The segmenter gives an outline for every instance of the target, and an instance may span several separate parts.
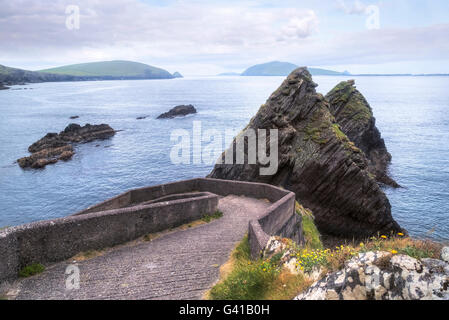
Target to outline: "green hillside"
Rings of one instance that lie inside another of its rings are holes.
[[[244,76],[287,76],[295,69],[300,66],[286,62],[274,61],[269,63],[259,64],[251,67],[244,71],[241,75]],[[330,70],[315,68],[308,68],[309,72],[313,75],[345,75],[350,74]]]
[[[47,73],[36,72],[15,68],[0,65],[0,83],[9,85],[13,85],[23,83],[47,82],[50,81],[69,81],[78,80],[74,78],[76,77],[65,75],[58,75]]]
[[[174,77],[166,70],[141,63],[126,61],[106,61],[102,62],[98,62],[69,65],[50,69],[40,70],[40,72],[63,75],[68,75],[82,77],[116,78],[143,79],[170,79]]]

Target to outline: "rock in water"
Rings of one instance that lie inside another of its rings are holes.
[[[65,128],[65,130],[59,133],[50,133],[31,145],[27,150],[33,155],[16,160],[22,168],[30,167],[33,168],[42,168],[49,164],[55,163],[60,160],[66,161],[72,158],[75,153],[71,144],[72,143],[84,143],[99,139],[107,139],[115,134],[115,130],[106,124],[96,125],[87,124],[83,127],[77,124],[71,124]]]
[[[340,129],[329,109],[329,105],[323,96],[315,91],[316,86],[306,68],[299,68],[292,72],[261,108],[242,133],[250,129],[278,129],[279,144],[278,153],[279,166],[277,172],[270,176],[259,175],[260,164],[217,164],[209,176],[213,178],[261,182],[276,185],[295,192],[297,200],[303,205],[313,211],[316,223],[321,233],[347,238],[363,238],[381,233],[404,232],[392,217],[390,203],[372,175],[368,170],[368,161],[362,151],[354,145]],[[228,149],[222,157],[233,150]]]
[[[173,108],[169,111],[158,116],[157,119],[168,119],[180,116],[185,116],[189,114],[193,114],[197,113],[197,111],[194,107],[193,105],[181,105]]]
[[[393,187],[400,187],[394,180],[387,175],[387,169],[388,165],[391,161],[391,156],[387,149],[379,131],[375,124],[376,122],[372,110],[370,106],[362,94],[358,91],[354,85],[354,80],[342,81],[325,96],[330,105],[330,109],[341,129],[354,144],[363,151],[369,160],[368,167],[369,171],[376,176],[377,181]]]
[[[354,257],[348,262],[343,270],[330,274],[325,278],[315,283],[305,292],[297,296],[294,300],[449,300],[449,264],[443,261],[435,259],[427,259],[418,260],[406,255],[392,255],[387,252],[367,252]]]

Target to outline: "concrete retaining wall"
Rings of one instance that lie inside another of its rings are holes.
[[[252,257],[257,258],[271,235],[278,235],[295,239],[298,243],[302,241],[301,219],[295,212],[295,197],[294,193],[266,184],[222,180],[203,178],[194,179],[132,190],[68,217],[47,221],[43,221],[5,229],[0,232],[0,281],[15,278],[21,268],[31,263],[49,263],[68,259],[81,252],[101,249],[130,241],[150,233],[158,232],[199,219],[206,214],[215,212],[218,204],[218,196],[237,195],[269,200],[273,203],[266,211],[261,219],[250,221],[248,233]],[[175,200],[166,201],[134,206],[136,204],[155,200],[172,195],[176,195]],[[186,199],[176,199],[179,193],[202,192],[194,197]]]
[[[133,240],[147,234],[158,232],[200,219],[205,215],[217,211],[218,196],[210,193],[204,196],[188,199],[184,199],[128,208],[124,208],[95,212],[47,221],[43,221],[5,229],[0,232],[0,281],[15,278],[21,268],[32,263],[48,263],[60,261],[73,257],[77,253],[109,247]]]

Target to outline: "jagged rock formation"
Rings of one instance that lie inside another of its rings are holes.
[[[65,130],[59,133],[50,133],[31,145],[27,150],[33,155],[16,160],[22,169],[23,168],[31,167],[36,169],[45,167],[46,165],[55,163],[60,160],[66,161],[72,158],[75,153],[71,144],[74,143],[84,143],[99,139],[107,139],[115,134],[115,130],[106,124],[96,125],[87,124],[83,127],[77,124],[71,124],[65,128]]]
[[[162,114],[156,118],[159,119],[169,119],[181,116],[185,116],[189,114],[193,114],[197,113],[197,111],[194,107],[193,105],[181,105],[173,108],[167,112]]]
[[[420,261],[406,255],[392,255],[387,252],[367,252],[354,257],[348,262],[343,270],[331,274],[316,282],[305,292],[296,297],[295,300],[449,300],[449,263],[441,260],[427,258]]]
[[[242,133],[243,136],[248,129],[278,129],[279,143],[279,166],[275,175],[263,176],[259,174],[260,164],[217,164],[209,176],[214,178],[262,182],[280,186],[295,192],[297,200],[303,205],[313,211],[317,226],[321,233],[348,238],[362,238],[379,233],[386,234],[403,231],[391,215],[391,207],[387,198],[368,169],[368,161],[362,151],[354,145],[341,130],[329,110],[329,105],[323,96],[315,91],[316,86],[306,68],[299,68],[292,72],[261,108]],[[237,144],[235,139],[231,149]],[[226,152],[232,151],[228,149],[222,156],[224,159]]]
[[[325,96],[330,105],[330,109],[341,129],[354,144],[364,152],[368,159],[368,168],[370,172],[376,176],[377,181],[393,187],[400,187],[395,181],[387,175],[387,167],[391,160],[391,156],[387,149],[379,131],[375,124],[376,122],[372,110],[370,106],[362,94],[358,91],[354,85],[354,80],[342,81]]]

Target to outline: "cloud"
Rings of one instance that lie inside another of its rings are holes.
[[[46,2],[20,0],[18,1],[0,1],[1,12],[0,17],[0,59],[7,60],[13,57],[28,57],[31,51],[39,51],[44,59],[59,61],[63,56],[66,60],[83,58],[92,59],[113,57],[146,58],[168,57],[182,55],[226,54],[233,53],[249,48],[265,47],[276,44],[281,39],[307,38],[316,31],[317,17],[313,11],[290,8],[266,8],[254,7],[248,4],[240,4],[232,6],[177,2],[170,6],[153,6],[134,0],[110,0],[106,1],[92,0],[67,1],[61,0]],[[80,30],[70,30],[66,28],[66,6],[76,2],[80,9]]]
[[[241,71],[253,64],[276,60],[290,61],[299,65],[320,66],[387,63],[398,61],[439,61],[449,58],[449,24],[402,28],[356,31],[350,22],[345,30],[345,23],[328,4],[315,7],[310,2],[303,2],[317,10],[295,7],[295,3],[286,2],[284,7],[265,6],[252,0],[214,3],[208,0],[206,4],[195,1],[166,1],[164,6],[151,5],[137,0],[64,0],[44,1],[18,0],[12,1],[0,0],[0,64],[33,69],[82,62],[119,59],[133,60],[158,66],[171,71],[179,71],[183,74],[213,74],[230,70]],[[67,30],[65,7],[72,4],[79,5],[81,17],[79,30]],[[366,6],[361,1],[337,1],[340,9],[349,14],[361,14]],[[338,23],[338,28],[334,28],[334,23]]]
[[[303,46],[294,48],[290,48],[291,52],[300,52],[300,54],[292,55],[284,58],[292,60],[296,57],[295,63],[310,65],[339,65],[362,64],[374,64],[404,61],[448,60],[449,54],[449,44],[446,39],[449,37],[449,24],[440,24],[427,27],[384,29],[375,30],[368,30],[360,32],[342,34],[333,38],[332,41],[310,41],[307,46]]]
[[[354,15],[362,15],[366,14],[366,9],[367,11],[368,6],[358,0],[354,0],[351,4],[347,5],[347,0],[337,0],[336,3],[337,8],[343,11],[347,14]]]
[[[283,35],[282,39],[301,39],[306,38],[317,31],[318,19],[314,11],[308,10],[300,17],[295,16],[289,20],[288,24],[283,27],[282,30]]]

